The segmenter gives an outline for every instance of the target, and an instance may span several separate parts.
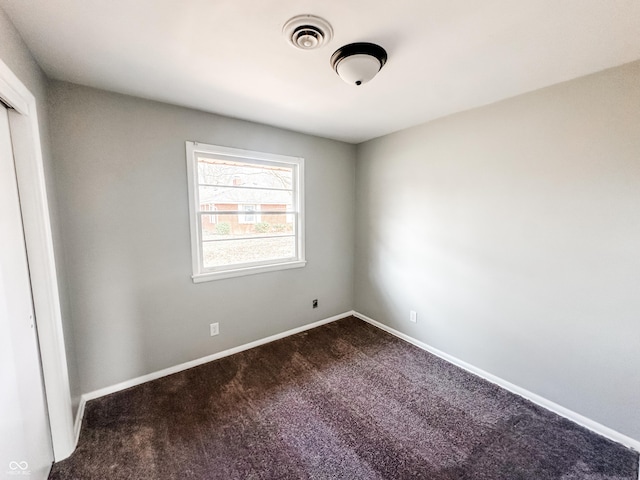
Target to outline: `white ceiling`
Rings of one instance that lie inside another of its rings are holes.
[[[268,0],[0,0],[0,6],[7,12],[45,72],[53,78],[356,143],[452,113],[465,110],[621,64],[640,59],[640,0]],[[386,65],[372,82],[356,88],[340,81],[329,65],[330,56],[339,46],[358,41],[380,43],[390,55]],[[334,28],[334,40],[317,51],[301,51],[288,44],[281,32],[284,22],[298,14],[313,14],[326,18]]]

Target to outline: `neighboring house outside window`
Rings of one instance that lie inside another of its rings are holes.
[[[303,197],[304,160],[300,158],[254,152],[191,142],[187,142],[187,162],[188,166],[193,268],[193,278],[195,282],[281,269],[302,267],[306,263],[304,258]],[[213,216],[207,212],[217,212]]]

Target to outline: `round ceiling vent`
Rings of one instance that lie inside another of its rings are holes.
[[[319,17],[311,15],[299,15],[286,22],[283,28],[283,32],[290,44],[299,49],[308,50],[318,48],[332,40],[333,32],[331,25],[325,20]]]

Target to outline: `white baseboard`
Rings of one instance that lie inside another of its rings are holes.
[[[74,450],[78,443],[83,419],[84,415],[85,407],[87,400],[85,395],[81,395],[74,423]]]
[[[107,387],[83,394],[81,397],[74,424],[75,442],[76,447],[79,437],[86,403],[91,400],[154,380],[176,373],[225,357],[269,343],[326,324],[336,321],[354,314],[353,310],[344,313],[318,321],[258,340],[210,355],[138,377]]]
[[[412,337],[359,313],[354,311],[352,315],[441,358],[446,361],[532,402],[563,417],[568,419],[600,435],[630,448],[640,453],[640,442],[575,412],[558,404],[514,384],[452,356]]]

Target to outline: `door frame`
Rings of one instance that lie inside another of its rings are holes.
[[[40,351],[44,383],[55,461],[59,461],[69,456],[75,448],[74,422],[62,323],[62,319],[50,218],[35,97],[0,58],[0,98],[11,108],[8,112],[23,222]]]

